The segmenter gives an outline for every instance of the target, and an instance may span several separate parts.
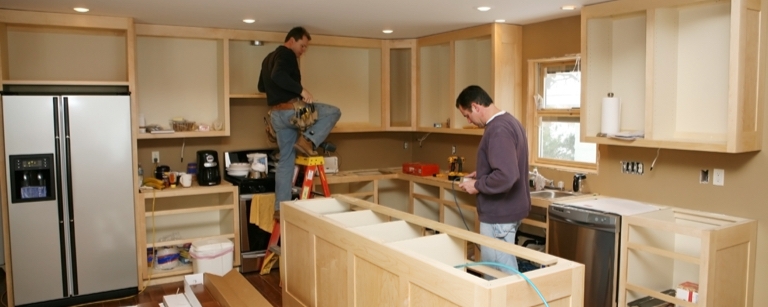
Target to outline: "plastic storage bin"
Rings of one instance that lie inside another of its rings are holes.
[[[229,240],[225,238],[213,238],[203,240],[193,241],[189,253],[193,260],[193,270],[195,274],[202,273],[210,273],[222,276],[233,269],[233,254],[234,244]]]

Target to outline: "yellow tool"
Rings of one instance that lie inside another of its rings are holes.
[[[466,175],[463,170],[464,157],[453,155],[455,156],[449,156],[448,159],[450,165],[448,175],[448,180],[456,180],[461,178]]]

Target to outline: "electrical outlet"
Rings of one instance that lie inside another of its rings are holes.
[[[709,170],[705,169],[702,169],[700,172],[699,182],[702,184],[708,184],[709,182]]]
[[[642,175],[644,172],[644,166],[642,162],[632,161],[620,161],[621,167],[621,172],[624,173],[629,174]]]
[[[152,151],[152,162],[155,163],[160,163],[160,160],[159,151]]]
[[[713,185],[722,186],[724,186],[724,170],[722,169],[714,169],[713,171],[713,175],[712,182],[713,180]]]
[[[404,142],[403,147],[404,149],[408,149],[408,142]]]
[[[457,146],[453,145],[451,147],[451,154],[454,155],[456,154],[456,147]]]

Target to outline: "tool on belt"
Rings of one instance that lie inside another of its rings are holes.
[[[267,137],[270,142],[276,143],[277,139],[276,134],[271,121],[271,112],[275,110],[288,110],[292,108],[294,111],[294,115],[289,122],[302,132],[315,123],[317,119],[317,111],[314,104],[309,103],[309,104],[297,98],[285,103],[282,103],[272,107],[267,113],[267,117],[264,118]]]

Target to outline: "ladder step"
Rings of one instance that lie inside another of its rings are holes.
[[[281,256],[281,247],[276,245],[272,246],[270,246],[269,249],[271,252],[279,256],[280,254]]]

